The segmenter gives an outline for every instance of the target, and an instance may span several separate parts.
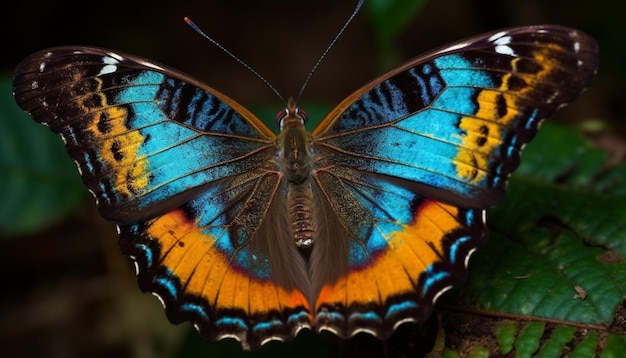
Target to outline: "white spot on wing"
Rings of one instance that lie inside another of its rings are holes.
[[[166,305],[164,301],[161,296],[156,293],[152,292],[151,291],[152,295],[154,295],[159,300],[164,308],[166,308]]]
[[[365,328],[358,328],[351,332],[351,335],[352,337],[359,333],[366,333],[376,337],[378,332],[376,330]]]
[[[394,324],[393,329],[395,330],[401,325],[405,323],[412,322],[416,322],[416,320],[415,319],[411,317],[409,317],[399,320]]]
[[[116,72],[117,68],[117,66],[113,65],[107,65],[103,66],[98,76],[104,75]]]
[[[104,65],[100,71],[99,75],[103,75],[112,73],[117,71],[117,65],[125,60],[123,56],[113,52],[108,52],[102,59]],[[157,65],[148,61],[143,60],[139,59],[134,59],[139,63],[147,67],[152,68],[159,71],[166,71],[164,68]]]
[[[558,90],[556,90],[547,98],[546,103],[551,103],[560,95],[560,91]]]
[[[117,70],[117,64],[121,61],[111,56],[106,56],[101,59],[104,64],[98,76],[104,75],[116,72]],[[116,54],[111,54],[114,55]]]
[[[433,298],[433,304],[438,300],[441,295],[453,288],[453,286],[448,286],[437,292]]]
[[[333,327],[324,325],[325,326],[320,326],[317,328],[319,332],[320,331],[327,331],[332,333],[336,335],[338,335],[338,331],[335,329]]]
[[[248,343],[245,339],[238,335],[230,333],[225,333],[227,334],[222,334],[218,336],[218,340],[220,340],[228,338],[232,338],[240,342],[241,345],[244,350],[249,350],[250,347]],[[198,326],[198,331],[200,331]]]
[[[577,54],[578,52],[579,54],[581,47],[579,42],[575,42],[573,48],[574,46],[574,50]]]
[[[80,176],[83,176],[83,173],[79,163],[75,160],[74,161],[74,162],[78,170]],[[65,145],[66,144],[67,144],[64,137],[62,137]]]
[[[470,250],[465,258],[464,264],[465,268],[468,268],[469,260],[470,258],[476,250],[475,248]]]
[[[271,336],[261,341],[261,345],[263,345],[271,341],[285,342],[283,341],[285,340],[281,337],[275,336]]]
[[[297,333],[304,329],[311,329],[311,326],[308,324],[299,323],[295,330],[294,336],[298,334]]]
[[[90,189],[88,189],[88,190],[93,197],[94,197],[96,204],[97,205],[99,204],[99,200],[95,193]],[[80,166],[79,169],[80,171]]]
[[[514,51],[512,47],[509,46],[511,42],[511,37],[509,36],[506,36],[495,39],[494,43],[495,45],[495,51],[498,53],[505,55],[513,56],[517,56]]]

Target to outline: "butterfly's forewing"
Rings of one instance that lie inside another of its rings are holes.
[[[252,114],[222,94],[172,69],[133,56],[98,48],[60,47],[29,55],[18,67],[14,81],[16,102],[36,120],[62,136],[68,151],[77,164],[85,184],[94,195],[103,216],[119,225],[121,249],[135,260],[142,290],[156,293],[162,299],[172,322],[191,320],[203,335],[212,340],[230,336],[239,339],[244,347],[257,347],[270,338],[286,339],[310,324],[308,282],[303,261],[283,227],[287,228],[280,173],[272,159],[277,149],[274,135]]]
[[[364,86],[337,106],[313,132],[315,151],[339,164],[366,171],[403,179],[417,191],[429,197],[467,207],[486,208],[498,203],[504,195],[507,179],[519,162],[521,149],[535,134],[541,121],[563,105],[573,100],[591,83],[597,67],[597,45],[593,39],[577,30],[556,26],[530,26],[498,31],[459,42],[410,61]]]
[[[594,40],[579,31],[560,26],[531,26],[498,31],[459,42],[410,61],[364,86],[337,106],[313,132],[312,146],[317,156],[313,178],[327,203],[321,211],[332,211],[336,220],[349,255],[347,269],[339,272],[331,265],[312,266],[315,287],[320,294],[315,304],[319,326],[348,336],[363,330],[380,337],[387,337],[397,324],[409,320],[421,321],[427,317],[435,299],[444,290],[464,280],[467,258],[486,239],[481,210],[499,202],[504,194],[508,177],[518,164],[522,148],[535,134],[541,121],[561,106],[575,99],[592,82],[598,63],[597,46]],[[316,242],[311,261],[321,260],[336,244],[333,238],[322,235]]]
[[[101,213],[105,218],[118,223],[134,222],[182,202],[193,194],[193,189],[222,178],[248,172],[273,153],[275,136],[245,110],[217,92],[198,88],[196,82],[168,68],[128,55],[95,48],[60,47],[33,54],[18,66],[14,83],[16,102],[38,121],[62,136],[69,153],[77,163],[86,186],[94,193]]]

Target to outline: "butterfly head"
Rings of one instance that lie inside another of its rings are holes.
[[[281,130],[289,126],[300,125],[304,125],[308,119],[308,115],[306,111],[302,109],[297,107],[296,103],[293,97],[289,97],[287,107],[276,114],[276,120]]]

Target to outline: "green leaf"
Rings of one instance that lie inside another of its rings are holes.
[[[596,351],[596,347],[598,344],[599,333],[596,331],[590,331],[588,335],[572,350],[571,358],[584,358],[593,357]]]
[[[537,322],[531,322],[524,326],[518,336],[518,339],[515,345],[517,352],[517,357],[531,357],[532,353],[538,349],[541,336],[542,336],[545,328],[543,323]]]
[[[498,322],[493,332],[494,335],[501,349],[499,353],[504,355],[509,353],[513,349],[513,345],[515,341],[516,335],[516,326],[515,322],[508,320],[504,320],[499,322]]]
[[[471,314],[443,313],[443,328],[440,332],[446,332],[446,348],[443,356],[451,357],[466,356],[468,352],[481,352],[488,351],[488,356],[545,357],[560,357],[568,355],[572,357],[622,357],[626,347],[626,336],[623,331],[619,333],[614,333],[598,327],[576,327],[565,324],[538,320],[532,321],[501,319],[490,317],[479,318]]]
[[[454,308],[477,312],[478,317],[498,317],[492,331],[494,344],[501,348],[492,354],[510,353],[511,337],[510,317],[531,321],[518,332],[514,346],[516,356],[559,356],[573,345],[574,351],[581,356],[586,352],[605,352],[608,356],[623,344],[626,338],[624,331],[608,329],[615,320],[626,296],[626,185],[625,181],[626,165],[622,164],[607,168],[607,154],[584,140],[575,130],[547,124],[543,126],[537,137],[525,150],[520,167],[511,179],[507,196],[502,204],[488,211],[487,220],[490,234],[489,243],[471,258],[468,283],[444,296],[443,301]],[[581,342],[579,348],[572,342]]]
[[[562,352],[564,351],[565,347],[574,337],[576,330],[574,327],[561,326],[557,326],[552,332],[549,339],[541,348],[535,357],[540,358],[544,358],[557,357],[562,356]]]
[[[86,196],[75,165],[69,158],[60,139],[46,128],[35,122],[15,104],[12,94],[12,82],[9,76],[1,76],[0,81],[0,198],[0,235],[7,236],[34,232],[61,219],[74,209]]]
[[[600,356],[603,358],[615,357],[616,358],[623,357],[626,350],[626,335],[617,335],[613,334],[608,336],[606,340],[606,348]]]

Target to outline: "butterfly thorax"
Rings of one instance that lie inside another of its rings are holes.
[[[309,247],[312,243],[314,233],[312,221],[312,207],[313,197],[309,178],[313,161],[309,135],[304,126],[306,119],[306,113],[296,107],[294,99],[290,98],[286,109],[280,112],[277,116],[281,129],[279,137],[279,149],[278,162],[284,175],[283,179],[287,186],[287,205],[290,215],[290,221],[293,237],[297,246],[302,247]]]

